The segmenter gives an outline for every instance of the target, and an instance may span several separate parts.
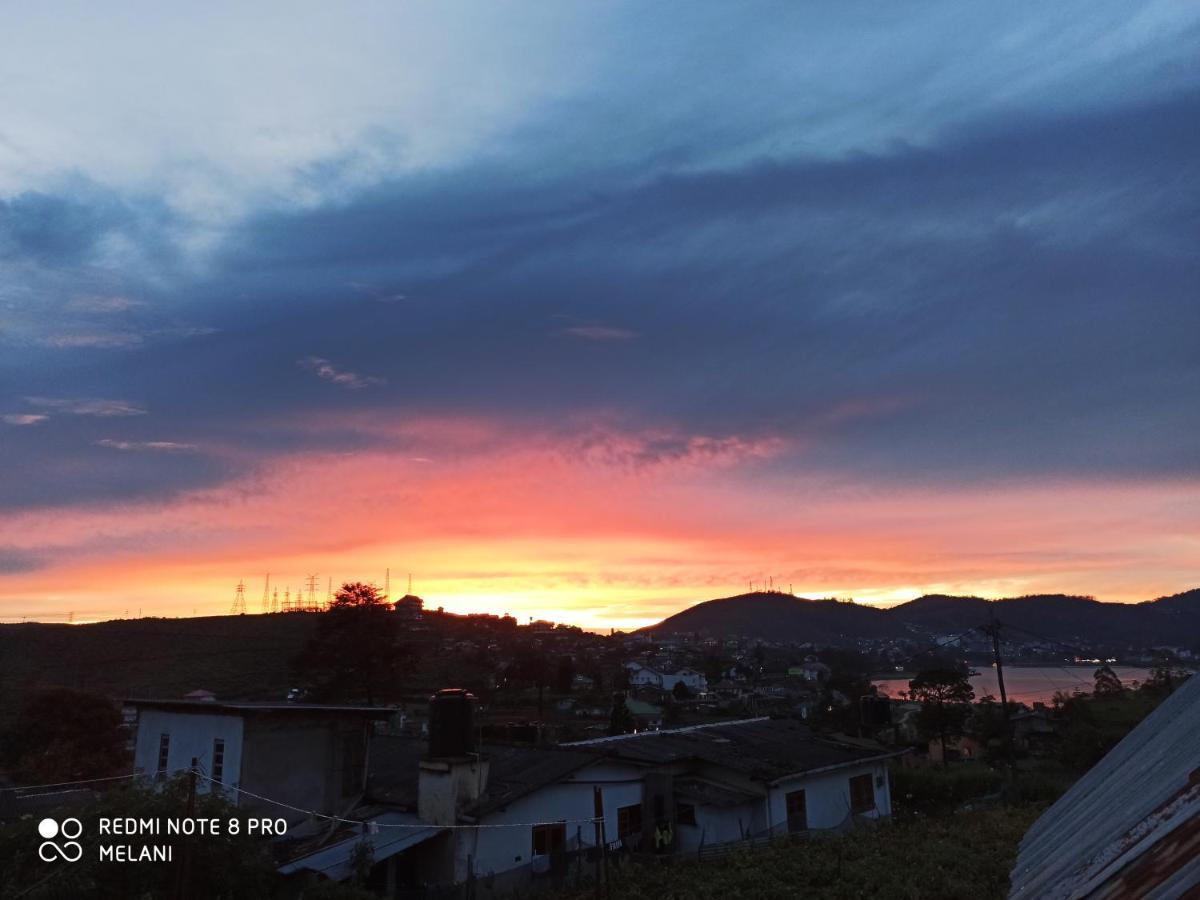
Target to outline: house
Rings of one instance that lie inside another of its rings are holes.
[[[656,731],[662,728],[664,717],[664,710],[659,706],[631,697],[626,697],[624,702],[635,722],[636,731],[640,732],[647,731]]]
[[[384,708],[293,703],[227,702],[211,699],[131,699],[125,705],[135,710],[134,771],[160,780],[190,769],[195,759],[201,774],[198,791],[223,790],[237,806],[298,822],[307,817],[276,805],[267,804],[250,795],[255,793],[302,809],[334,809],[360,794],[364,786],[368,744],[374,722],[390,718],[396,711]]]
[[[1196,851],[1200,825],[1200,721],[1200,677],[1191,677],[1110,751],[1033,824],[1021,842],[1011,877],[1010,900],[1064,900],[1075,897],[1104,898],[1193,898],[1200,889],[1200,854]]]
[[[432,700],[430,742],[395,735],[376,735],[372,742],[370,772],[361,807],[342,817],[351,821],[319,847],[301,848],[280,871],[298,878],[345,878],[354,846],[365,840],[373,846],[372,885],[386,891],[471,884],[475,897],[505,896],[565,871],[570,860],[603,840],[610,848],[682,853],[744,837],[841,827],[891,814],[886,764],[892,754],[873,742],[830,739],[793,720],[760,719],[589,740],[555,747],[475,744],[470,705],[447,717],[433,710],[465,695],[440,693]]]
[[[421,597],[411,594],[406,594],[393,604],[393,610],[400,617],[408,621],[413,621],[420,620],[423,616],[424,601]]]
[[[707,680],[703,673],[687,667],[676,669],[650,667],[637,662],[629,662],[624,665],[629,671],[630,685],[636,687],[652,687],[667,693],[672,692],[677,684],[682,684],[690,693],[699,694],[707,692],[708,688]]]
[[[1039,704],[1033,709],[1019,712],[1011,716],[1014,746],[1019,750],[1032,753],[1044,752],[1059,739],[1059,724],[1044,706]]]
[[[931,738],[928,742],[928,759],[932,763],[977,761],[983,759],[986,752],[986,745],[974,735],[964,734],[955,736],[947,736],[945,743],[945,752],[944,756],[942,742],[938,737]]]

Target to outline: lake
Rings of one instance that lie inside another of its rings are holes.
[[[1004,670],[1006,690],[1009,700],[1030,705],[1035,702],[1050,703],[1056,691],[1072,692],[1077,689],[1090,692],[1094,685],[1094,675],[1097,665],[1085,666],[1040,667],[1028,666],[1006,666]],[[999,699],[999,690],[995,668],[975,668],[976,673],[970,680],[977,699],[989,693]],[[1144,681],[1149,675],[1149,669],[1127,666],[1112,666],[1113,670],[1124,684]],[[894,696],[908,689],[908,679],[876,679],[873,683],[884,693]]]

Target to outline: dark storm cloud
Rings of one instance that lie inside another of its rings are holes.
[[[252,215],[227,237],[201,278],[175,273],[169,249],[154,252],[155,265],[172,270],[171,309],[212,330],[124,349],[81,346],[57,363],[29,362],[0,392],[6,415],[34,413],[27,396],[115,396],[148,412],[120,425],[54,415],[36,428],[6,428],[0,453],[29,476],[0,488],[0,503],[10,506],[165,494],[243,473],[283,449],[370,446],[377,438],[343,426],[333,435],[295,422],[330,411],[362,410],[395,417],[446,412],[521,418],[544,427],[601,409],[634,427],[666,423],[689,434],[803,437],[803,458],[780,461],[860,477],[947,479],[1195,474],[1200,450],[1197,254],[1200,95],[1054,117],[1013,114],[965,124],[933,144],[824,159],[779,154],[695,167],[652,152],[644,164],[548,174],[531,150],[527,167],[491,161],[390,181],[311,208]],[[11,258],[82,265],[107,232],[134,233],[162,212],[39,197],[8,203],[0,243]],[[196,447],[188,453],[121,453],[111,447],[156,443]],[[232,445],[240,449],[236,462],[210,448]],[[164,222],[168,234],[187,223]]]

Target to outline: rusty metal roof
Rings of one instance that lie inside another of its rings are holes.
[[[1153,712],[1035,822],[1022,841],[1011,879],[1010,900],[1133,900],[1175,900],[1200,887],[1200,677],[1192,677]]]

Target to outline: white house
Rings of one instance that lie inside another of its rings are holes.
[[[629,670],[630,684],[636,687],[654,687],[667,692],[672,691],[677,683],[682,683],[693,694],[705,693],[708,689],[706,677],[700,672],[686,667],[670,671],[653,668],[637,662],[629,662],[624,665]]]
[[[223,702],[212,699],[136,699],[126,701],[126,707],[135,710],[134,771],[160,780],[188,770],[194,759],[204,776],[198,780],[198,791],[224,790],[230,800],[242,807],[297,821],[304,818],[280,806],[262,803],[240,789],[306,809],[332,809],[361,795],[365,781],[368,745],[373,721],[387,719],[396,711],[382,708],[289,703]]]
[[[472,745],[469,728],[458,728],[464,743],[449,755],[431,756],[424,741],[409,737],[376,735],[371,748],[371,770],[362,807],[347,818],[380,822],[379,835],[387,830],[381,816],[403,816],[410,837],[385,839],[366,830],[374,849],[377,883],[393,889],[473,882],[476,896],[504,895],[566,870],[573,856],[597,843],[595,809],[602,810],[603,839],[609,847],[691,854],[704,846],[760,835],[830,828],[891,814],[886,762],[894,753],[867,741],[851,742],[818,735],[796,720],[755,719],[674,730],[605,738],[554,747]],[[332,877],[347,870],[344,856],[354,844],[352,827],[336,852],[327,844],[292,859],[281,871],[302,877],[304,872]],[[434,735],[429,745],[448,746]]]

